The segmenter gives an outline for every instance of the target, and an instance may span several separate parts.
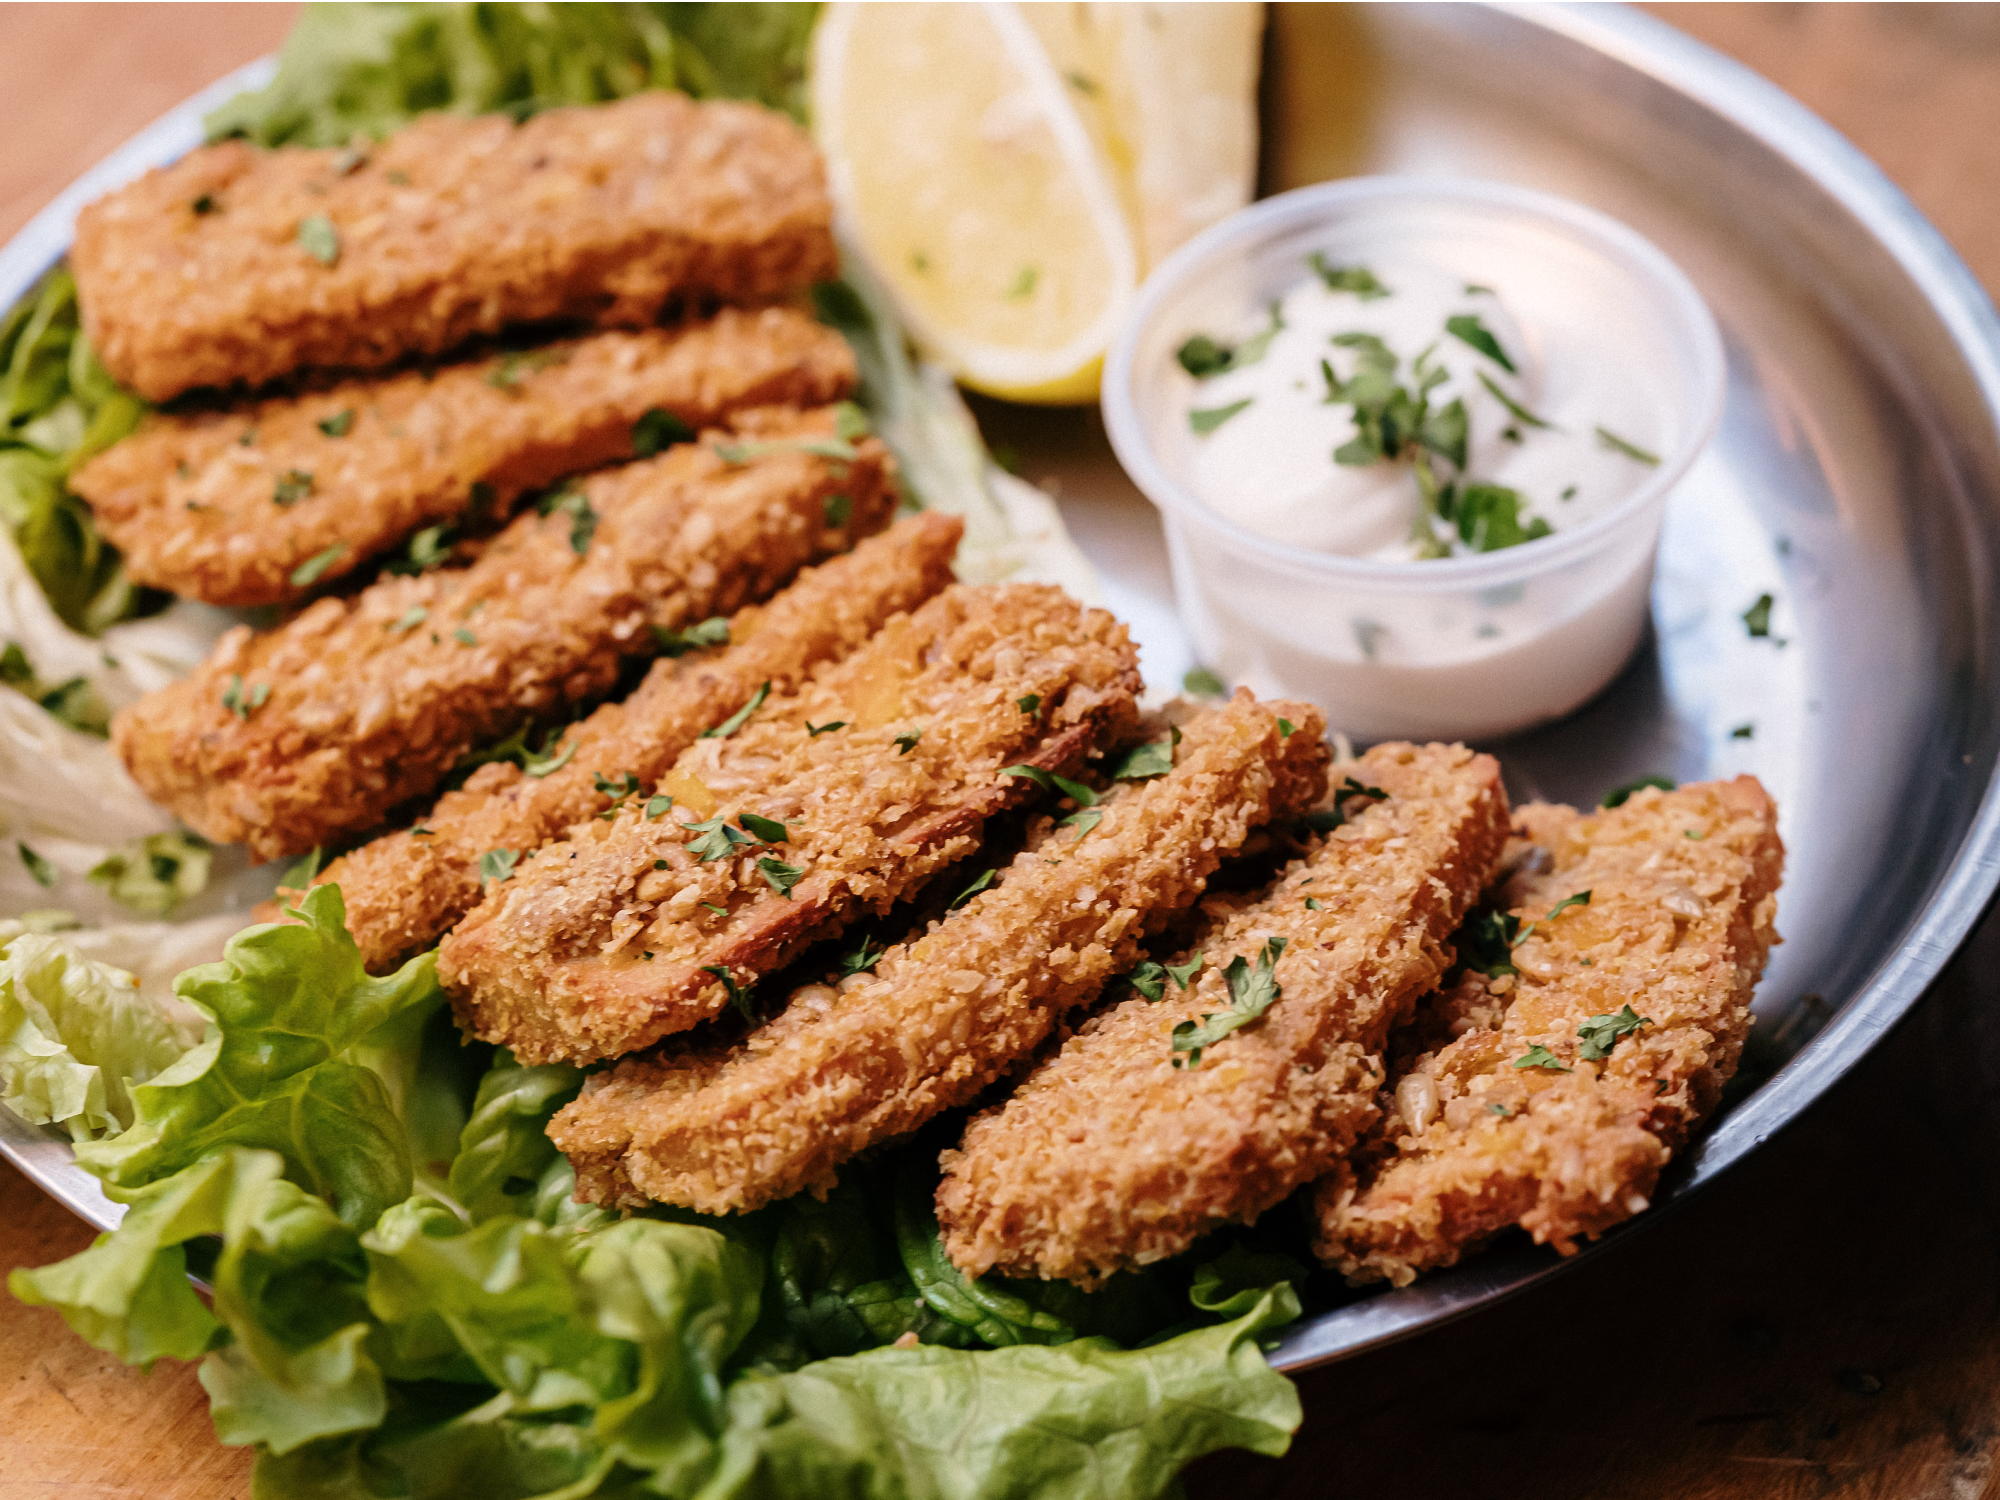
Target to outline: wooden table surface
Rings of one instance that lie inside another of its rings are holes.
[[[1187,1486],[1195,1500],[1278,1500],[1392,1494],[1407,1500],[1820,1500],[2000,1500],[2000,1028],[1984,1019],[2000,977],[2000,924],[1991,921],[1911,1020],[1800,1123],[1695,1201],[1553,1284],[1462,1323],[1304,1377],[1307,1423],[1285,1461],[1220,1454],[1198,1465]],[[2000,6],[1663,6],[1665,18],[1754,66],[1818,110],[1870,153],[1940,226],[1991,289],[2000,276]],[[276,45],[292,19],[289,5],[0,5],[0,239],[134,130],[214,78]],[[248,1455],[215,1444],[192,1367],[133,1373],[71,1338],[54,1315],[0,1298],[0,1500],[78,1496],[237,1500],[248,1495]],[[89,1230],[0,1165],[0,1268],[45,1263],[87,1245]]]

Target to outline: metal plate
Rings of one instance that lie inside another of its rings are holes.
[[[1622,218],[1675,257],[1709,299],[1726,336],[1731,376],[1723,429],[1668,516],[1654,596],[1654,633],[1605,696],[1565,723],[1497,744],[1513,794],[1580,802],[1648,771],[1687,780],[1752,771],[1779,797],[1790,858],[1778,921],[1785,938],[1759,994],[1757,1031],[1728,1112],[1672,1169],[1650,1212],[1584,1255],[1603,1254],[1790,1122],[1910,1007],[1970,930],[2000,881],[2000,811],[1988,794],[2000,748],[1993,583],[2000,566],[2000,321],[1972,275],[1896,188],[1832,130],[1760,78],[1648,17],[1610,7],[1275,6],[1267,49],[1265,190],[1359,172],[1420,171],[1502,179],[1563,194]],[[1074,535],[1104,572],[1106,601],[1133,625],[1154,682],[1173,682],[1191,663],[1175,615],[1156,515],[1119,472],[1092,413],[980,406],[988,436],[1020,453],[1027,476],[1055,488]],[[1465,1313],[1576,1262],[1516,1244],[1399,1290],[1365,1294],[1296,1328],[1272,1357],[1292,1369],[1343,1356]],[[265,76],[268,62],[236,74],[133,139],[0,250],[0,306],[12,301],[63,252],[79,204],[198,142],[201,111]],[[68,1160],[67,1147],[0,1112],[0,1151],[92,1222],[109,1226],[118,1212]],[[1740,613],[1763,591],[1777,596],[1776,642],[1748,638]]]

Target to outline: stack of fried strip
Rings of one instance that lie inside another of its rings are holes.
[[[580,824],[495,888],[440,945],[439,971],[469,1029],[533,1062],[617,1057],[715,1016],[755,981],[868,911],[881,913],[978,847],[986,820],[1035,792],[1033,781],[1001,773],[1011,765],[1072,774],[1131,724],[1140,685],[1135,652],[1121,624],[1046,585],[958,586],[888,624],[859,651],[824,668],[795,695],[753,704],[683,753],[655,788],[636,784],[611,817]]]
[[[1323,794],[1327,756],[1319,714],[1303,704],[1258,704],[1245,695],[1189,724],[1170,772],[1110,799],[1100,822],[1074,836],[1064,830],[1015,859],[996,883],[834,991],[815,985],[741,1044],[662,1053],[598,1075],[552,1125],[551,1135],[577,1165],[580,1195],[603,1203],[635,1203],[655,1198],[712,1212],[747,1209],[805,1188],[830,1185],[837,1166],[872,1144],[908,1133],[943,1109],[966,1102],[1044,1041],[1066,1010],[1090,1000],[1138,955],[1140,941],[1199,898],[1216,866],[1264,822],[1303,811]]]
[[[1343,1165],[1316,1192],[1321,1256],[1356,1281],[1407,1282],[1421,1270],[1448,1265],[1512,1224],[1563,1251],[1646,1208],[1661,1168],[1717,1103],[1750,1027],[1749,1002],[1771,946],[1783,855],[1773,802],[1752,777],[1636,794],[1621,808],[1586,816],[1565,807],[1533,805],[1519,811],[1520,829],[1552,856],[1548,871],[1515,876],[1505,896],[1519,922],[1538,924],[1513,952],[1514,973],[1490,981],[1473,973],[1437,998],[1420,1024],[1435,1041],[1404,1064],[1394,1088],[1394,1105],[1356,1170]]]
[[[549,506],[511,522],[470,566],[378,581],[350,599],[324,598],[273,632],[232,630],[195,674],[123,711],[113,723],[113,741],[142,788],[212,840],[247,843],[261,857],[293,855],[372,828],[397,804],[429,790],[474,747],[506,735],[532,717],[600,696],[614,683],[622,658],[656,650],[649,626],[672,630],[770,594],[804,565],[838,552],[885,525],[896,502],[889,459],[880,442],[836,440],[833,412],[777,414],[752,426],[756,442],[691,444],[587,479]]]
[[[565,733],[534,772],[506,760],[479,767],[462,789],[446,793],[408,829],[381,836],[326,867],[316,881],[341,885],[350,928],[372,972],[384,973],[433,944],[480,900],[480,859],[494,850],[509,856],[530,854],[574,823],[592,818],[614,803],[610,786],[629,777],[650,787],[700,735],[743,707],[767,682],[780,695],[794,692],[820,664],[851,654],[894,615],[915,608],[951,583],[950,561],[963,527],[955,518],[924,514],[901,522],[846,555],[808,570],[767,605],[747,607],[728,621],[726,647],[661,659],[625,701],[607,703]]]
[[[1177,1255],[1218,1223],[1248,1222],[1333,1165],[1372,1120],[1383,1044],[1451,962],[1447,941],[1484,884],[1507,836],[1507,806],[1496,762],[1457,746],[1380,745],[1343,773],[1367,789],[1338,804],[1354,813],[1254,901],[1221,903],[1174,969],[1201,955],[1202,966],[1181,991],[1165,987],[1157,1001],[1136,994],[1092,1021],[998,1107],[972,1122],[958,1151],[947,1153],[938,1202],[947,1251],[969,1275],[995,1269],[1094,1284],[1112,1271]],[[1262,979],[1276,988],[1264,1016],[1194,1053],[1173,1047],[1174,1032],[1230,1012],[1240,990]]]

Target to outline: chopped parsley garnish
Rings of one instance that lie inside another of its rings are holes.
[[[1173,727],[1167,738],[1134,746],[1115,757],[1108,763],[1107,772],[1113,780],[1145,780],[1166,774],[1172,770],[1174,751],[1182,737],[1179,728]]]
[[[823,515],[826,525],[830,528],[837,529],[846,525],[852,514],[852,499],[844,494],[836,494],[827,498],[823,505]]]
[[[1595,427],[1595,434],[1600,446],[1623,455],[1648,466],[1658,466],[1661,461],[1658,456],[1613,433],[1600,425]]]
[[[1562,913],[1571,908],[1589,906],[1592,894],[1591,890],[1584,890],[1563,899],[1541,918],[1529,923],[1513,940],[1514,947],[1527,940],[1536,927],[1551,923]]]
[[[343,438],[349,434],[353,427],[356,415],[355,411],[349,408],[317,422],[316,425],[321,432],[330,438]]]
[[[1279,717],[1278,724],[1281,740],[1287,739],[1296,731],[1296,727],[1287,719]]]
[[[511,877],[520,858],[520,851],[504,848],[495,848],[480,855],[479,866],[480,879],[482,891],[491,883],[503,881]]]
[[[752,986],[740,986],[732,976],[728,968],[720,965],[703,966],[703,971],[714,975],[724,987],[730,1004],[746,1021],[754,1024],[759,1018],[752,1001],[753,980]]]
[[[754,458],[785,452],[797,452],[840,462],[852,462],[860,456],[858,450],[847,440],[835,438],[712,445],[712,450],[722,461],[739,467]]]
[[[1585,1060],[1597,1061],[1609,1057],[1621,1037],[1634,1033],[1645,1024],[1652,1024],[1651,1018],[1639,1016],[1628,1003],[1615,1015],[1599,1015],[1590,1017],[1579,1027],[1578,1035],[1581,1040],[1580,1055]]]
[[[253,711],[261,707],[270,696],[271,688],[269,684],[261,683],[252,685],[246,693],[244,682],[240,675],[232,674],[221,693],[220,700],[223,707],[242,721],[247,721]]]
[[[1740,616],[1750,637],[1756,639],[1771,638],[1771,619],[1775,601],[1774,596],[1767,592],[1760,595],[1754,603]]]
[[[1465,968],[1493,978],[1519,973],[1511,959],[1512,949],[1519,936],[1520,922],[1511,913],[1482,909],[1473,912],[1459,933],[1457,945],[1460,960]]]
[[[506,354],[499,359],[494,368],[487,373],[484,383],[493,388],[508,392],[517,392],[529,377],[540,370],[568,362],[568,354],[560,350],[531,350]]]
[[[246,448],[255,446],[259,433],[254,426],[245,430],[237,440],[239,445]]]
[[[434,835],[434,830],[425,826],[414,826],[409,831],[412,837],[426,837]]]
[[[1184,673],[1181,687],[1186,694],[1202,697],[1221,697],[1227,695],[1227,687],[1223,680],[1211,669],[1205,666],[1197,666]]]
[[[17,842],[17,853],[20,861],[37,884],[44,888],[51,888],[59,877],[56,867],[47,859],[23,842]]]
[[[918,728],[897,736],[892,742],[897,748],[899,757],[907,754],[920,742],[923,732],[922,728]]]
[[[850,400],[843,400],[834,406],[835,433],[838,438],[852,442],[870,435],[872,427],[868,414],[857,404]]]
[[[1392,295],[1390,289],[1383,285],[1370,269],[1360,265],[1340,266],[1332,264],[1323,252],[1313,252],[1308,258],[1308,265],[1330,291],[1351,293],[1363,301],[1378,300]]]
[[[294,468],[282,473],[274,484],[273,502],[280,507],[288,508],[311,495],[315,487],[314,475],[310,472]]]
[[[658,794],[649,798],[644,805],[643,814],[648,821],[656,820],[670,810],[674,804],[674,800],[670,795]]]
[[[1005,294],[1008,300],[1017,301],[1026,299],[1033,294],[1039,281],[1040,271],[1037,266],[1024,266],[1019,269],[1013,282]]]
[[[526,743],[529,726],[523,725],[510,736],[484,749],[472,752],[454,766],[452,774],[454,779],[484,764],[500,761],[513,761],[530,778],[541,779],[566,765],[579,748],[580,741],[573,741],[559,753],[555,753],[554,741],[564,731],[552,730],[545,736],[540,751],[531,750]]]
[[[640,788],[640,782],[637,776],[629,772],[624,772],[615,777],[607,777],[600,773],[593,773],[593,786],[595,791],[611,798],[615,802],[621,802],[637,793]]]
[[[1270,321],[1266,328],[1235,346],[1224,345],[1207,334],[1196,334],[1185,341],[1176,352],[1176,359],[1187,373],[1200,380],[1255,364],[1264,358],[1275,335],[1285,328],[1281,303],[1274,299],[1269,306]]]
[[[687,832],[702,836],[686,846],[699,862],[705,863],[729,856],[739,847],[753,845],[758,842],[752,835],[728,825],[726,817],[720,815],[710,820],[685,825]]]
[[[473,632],[462,626],[453,629],[451,633],[454,640],[464,647],[476,647],[477,639]]]
[[[1171,1060],[1175,1066],[1198,1067],[1204,1051],[1235,1031],[1261,1018],[1283,994],[1275,978],[1275,964],[1288,943],[1283,937],[1271,937],[1263,944],[1254,967],[1241,955],[1234,957],[1222,972],[1232,1002],[1228,1011],[1204,1014],[1199,1022],[1183,1021],[1173,1028],[1170,1047]]]
[[[281,878],[280,884],[289,889],[301,891],[306,890],[323,866],[323,849],[316,846],[292,865]]]
[[[1484,553],[1505,549],[1550,535],[1553,528],[1540,516],[1523,523],[1524,496],[1510,488],[1488,484],[1471,484],[1440,507],[1444,519],[1454,523],[1462,540],[1475,552]]]
[[[1476,372],[1481,385],[1502,404],[1505,409],[1518,421],[1539,429],[1552,429],[1553,424],[1533,413],[1513,399],[1484,371]]]
[[[992,886],[998,874],[998,870],[989,868],[958,893],[949,904],[947,910],[954,910],[962,906],[976,895]]]
[[[1598,805],[1602,809],[1612,809],[1622,806],[1634,793],[1647,788],[1657,788],[1663,791],[1674,791],[1677,783],[1670,778],[1656,774],[1639,777],[1615,787],[1605,794]]]
[[[1447,318],[1445,328],[1447,333],[1499,365],[1510,374],[1519,372],[1496,338],[1477,314],[1458,314]]]
[[[1064,72],[1065,81],[1080,92],[1093,97],[1099,93],[1100,87],[1096,81],[1083,73],[1073,70]]]
[[[1553,1072],[1572,1073],[1573,1069],[1565,1065],[1545,1045],[1535,1044],[1521,1057],[1514,1060],[1512,1066],[1517,1069],[1540,1069]]]
[[[397,633],[405,633],[428,619],[428,608],[423,605],[415,605],[406,611],[387,628]]]
[[[330,267],[338,262],[341,252],[341,239],[336,227],[326,215],[315,214],[302,219],[297,225],[296,238],[299,245],[322,265]]]
[[[1000,774],[1031,780],[1045,791],[1056,791],[1075,802],[1080,810],[1060,820],[1057,827],[1076,826],[1079,840],[1102,821],[1105,812],[1096,806],[1098,796],[1090,787],[1035,767],[1023,765],[1003,768]]]
[[[871,972],[888,951],[886,946],[875,944],[865,935],[858,947],[843,955],[840,960],[840,974],[843,979],[859,973]]]
[[[1350,816],[1346,807],[1347,802],[1354,797],[1362,797],[1372,801],[1384,801],[1390,796],[1384,789],[1362,783],[1350,774],[1335,791],[1332,803],[1327,809],[1307,814],[1302,821],[1315,833],[1329,833],[1345,824]]]
[[[1025,714],[1032,714],[1038,711],[1042,701],[1039,694],[1028,694],[1016,700],[1016,706],[1019,711]]]
[[[545,517],[559,511],[571,516],[570,544],[573,552],[580,557],[588,553],[599,519],[582,492],[572,487],[564,486],[537,501],[537,512]]]
[[[631,440],[635,456],[641,458],[652,457],[672,446],[694,440],[696,433],[692,427],[671,412],[655,407],[643,414],[634,425]]]
[[[768,845],[789,842],[789,830],[787,825],[780,821],[745,812],[739,819],[740,825]]]
[[[681,630],[673,630],[657,625],[652,626],[653,634],[663,654],[675,659],[690,651],[728,644],[730,637],[728,620],[721,616],[714,616]]]
[[[1149,1002],[1156,1002],[1164,996],[1166,979],[1171,978],[1183,993],[1188,990],[1194,977],[1203,965],[1206,956],[1198,952],[1195,957],[1183,965],[1164,965],[1151,961],[1141,962],[1126,978],[1127,982]]]
[[[1319,911],[1324,909],[1323,904],[1313,897],[1306,897],[1304,904],[1307,909],[1313,911]]]
[[[198,217],[206,216],[221,211],[221,203],[211,194],[203,194],[194,199],[191,205],[192,212]]]
[[[787,864],[773,857],[768,856],[757,859],[756,867],[772,890],[789,901],[793,887],[802,879],[805,873],[803,868]]]
[[[349,549],[345,542],[336,542],[316,554],[294,569],[288,577],[293,586],[303,588],[312,585],[332,567],[346,556]]]
[[[413,576],[445,563],[450,557],[450,539],[454,528],[446,524],[438,524],[420,530],[411,537],[402,556],[391,560],[387,565],[387,571],[398,575]]]
[[[699,738],[726,738],[734,734],[769,697],[771,684],[767,679],[745,705],[720,724],[702,732]]]
[[[832,721],[817,726],[807,720],[806,724],[809,734],[809,738],[815,738],[822,734],[831,732],[848,726],[846,721]]]
[[[1202,409],[1190,409],[1188,416],[1190,429],[1197,435],[1208,435],[1252,404],[1254,397],[1245,397],[1221,407]]]
[[[1754,738],[1754,723],[1747,722],[1734,727],[1730,732],[1730,739],[1747,740]]]

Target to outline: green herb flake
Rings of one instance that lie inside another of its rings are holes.
[[[904,733],[894,738],[892,742],[897,749],[899,757],[907,754],[921,741],[923,729],[919,728]]]
[[[787,900],[791,899],[791,890],[803,877],[806,871],[801,867],[790,865],[773,857],[766,856],[757,859],[756,868],[772,890]]]
[[[315,487],[314,475],[310,472],[294,468],[285,471],[275,482],[273,493],[273,502],[283,508],[288,508],[311,495]]]
[[[694,429],[673,413],[659,408],[653,408],[644,413],[633,426],[631,438],[634,455],[639,458],[650,458],[673,446],[693,441],[697,435]]]
[[[838,438],[848,442],[855,442],[870,435],[872,427],[868,414],[856,402],[845,400],[836,404],[834,408],[835,433]]]
[[[1039,268],[1034,266],[1023,266],[1017,273],[1015,278],[1005,293],[1007,300],[1014,301],[1024,300],[1032,295],[1038,285],[1040,274]]]
[[[1675,790],[1677,784],[1670,778],[1656,774],[1639,777],[1614,787],[1604,795],[1599,804],[1600,809],[1614,809],[1622,806],[1636,792],[1649,788],[1655,788],[1668,792]]]
[[[1169,773],[1173,767],[1174,752],[1181,738],[1180,729],[1172,728],[1167,738],[1134,746],[1114,757],[1107,765],[1108,776],[1115,780],[1136,781],[1150,779]]]
[[[338,230],[328,217],[322,214],[314,214],[303,219],[297,224],[296,235],[297,243],[309,254],[324,266],[331,267],[338,263],[341,252],[341,240]]]
[[[1755,723],[1747,722],[1734,727],[1730,732],[1729,737],[1736,740],[1749,740],[1754,738]]]
[[[1506,487],[1488,484],[1470,484],[1458,493],[1452,513],[1460,537],[1473,552],[1482,553],[1498,551],[1549,536],[1553,530],[1547,521],[1538,517],[1523,521],[1523,511],[1527,502],[1519,492]]]
[[[1754,639],[1771,638],[1771,621],[1775,600],[1773,595],[1767,592],[1760,595],[1754,603],[1740,615],[1749,636]]]
[[[1245,397],[1221,407],[1202,409],[1190,409],[1188,416],[1190,429],[1197,435],[1208,435],[1253,403],[1254,397]]]
[[[1304,904],[1307,909],[1313,911],[1319,911],[1324,909],[1323,904],[1313,897],[1306,897]]]
[[[888,951],[887,947],[875,944],[865,935],[860,945],[842,956],[839,962],[840,977],[845,978],[856,974],[872,972]]]
[[[192,201],[191,210],[196,217],[203,217],[221,212],[221,204],[214,195],[204,193]]]
[[[687,833],[701,836],[686,846],[699,862],[706,863],[732,855],[738,847],[754,845],[757,841],[752,835],[730,826],[723,815],[709,820],[685,825]]]
[[[1335,789],[1331,804],[1328,808],[1307,814],[1302,820],[1311,831],[1322,834],[1329,833],[1345,824],[1350,816],[1345,804],[1354,797],[1362,797],[1376,802],[1387,800],[1389,795],[1384,789],[1363,783],[1350,774],[1345,777],[1341,785]]]
[[[387,563],[387,572],[403,576],[415,576],[449,561],[450,541],[454,528],[444,523],[421,529],[411,537],[402,555]]]
[[[744,813],[739,818],[740,825],[767,844],[789,842],[789,828],[784,822],[754,814]]]
[[[1164,966],[1154,961],[1143,961],[1125,976],[1126,983],[1150,1003],[1156,1003],[1164,997],[1167,975]]]
[[[398,617],[388,628],[396,633],[405,633],[423,623],[428,617],[428,608],[423,605],[415,605]]]
[[[471,631],[461,626],[453,629],[451,633],[454,640],[464,647],[476,647],[478,638]]]
[[[347,555],[349,548],[345,542],[336,542],[313,556],[289,573],[289,581],[293,586],[301,588],[309,587],[316,582],[330,569]]]
[[[673,630],[657,625],[652,627],[653,635],[663,654],[671,658],[677,658],[693,650],[710,648],[728,644],[730,639],[728,619],[721,616],[714,616],[681,630]]]
[[[1333,264],[1323,252],[1313,252],[1308,258],[1308,264],[1329,291],[1350,293],[1363,301],[1379,300],[1392,294],[1390,289],[1383,285],[1371,270],[1361,265],[1342,266]]]
[[[1530,923],[1513,938],[1512,943],[1515,947],[1526,941],[1536,927],[1551,923],[1566,910],[1589,905],[1593,893],[1589,890],[1584,890],[1565,898],[1553,907],[1542,917]]]
[[[670,810],[674,804],[674,800],[670,795],[658,794],[649,798],[644,805],[643,814],[646,820],[651,821],[656,820]]]
[[[771,683],[767,679],[745,705],[720,724],[702,732],[700,738],[726,738],[734,734],[760,708],[770,695]]]
[[[852,499],[844,494],[837,494],[827,498],[823,505],[823,515],[826,525],[833,530],[846,526],[852,514]]]
[[[725,988],[729,1003],[748,1023],[755,1024],[760,1018],[754,1007],[752,994],[754,982],[749,986],[739,985],[727,967],[719,965],[703,966],[703,971],[715,976]]]
[[[1039,694],[1029,694],[1017,699],[1015,705],[1019,711],[1025,714],[1033,714],[1039,711],[1042,700]]]
[[[1553,430],[1553,424],[1535,414],[1510,397],[1485,371],[1479,370],[1476,376],[1484,388],[1501,403],[1516,420],[1536,429]]]
[[[822,734],[829,733],[847,727],[847,721],[832,721],[817,726],[807,720],[806,726],[809,733],[809,738],[815,738]]]
[[[964,905],[976,895],[992,886],[998,875],[997,869],[987,869],[957,894],[949,904],[947,910],[954,910]]]
[[[483,890],[492,883],[504,881],[511,877],[520,858],[520,851],[506,848],[496,848],[485,852],[480,856],[479,865],[480,883]]]
[[[53,887],[58,877],[56,867],[24,842],[17,842],[17,854],[22,864],[38,885],[45,889]]]
[[[1090,808],[1096,806],[1097,794],[1086,785],[1033,766],[1018,765],[1002,768],[999,775],[1029,780],[1046,792],[1055,792],[1075,802],[1079,808]]]
[[[1197,666],[1185,672],[1182,682],[1182,692],[1196,697],[1219,698],[1227,695],[1227,686],[1217,673],[1205,666]]]
[[[337,439],[346,437],[352,430],[356,417],[355,411],[351,407],[319,421],[315,424],[326,437]]]
[[[1659,457],[1599,425],[1594,429],[1599,445],[1607,450],[1614,451],[1650,467],[1657,467],[1661,461]]]
[[[1277,720],[1281,740],[1287,739],[1296,731],[1296,727],[1287,719],[1281,717]]]
[[[1205,962],[1205,954],[1197,953],[1192,959],[1181,965],[1166,965],[1165,970],[1183,992],[1189,989],[1194,977],[1201,969]]]
[[[1231,1002],[1228,1011],[1204,1014],[1199,1021],[1183,1021],[1172,1029],[1169,1055],[1174,1066],[1199,1067],[1204,1050],[1262,1017],[1283,994],[1275,976],[1275,965],[1288,943],[1282,936],[1266,939],[1253,968],[1248,960],[1239,954],[1222,971]]]
[[[1445,327],[1448,334],[1498,364],[1510,374],[1518,373],[1517,368],[1501,346],[1497,338],[1476,314],[1457,314],[1448,318]]]
[[[573,487],[565,486],[542,497],[537,503],[538,514],[546,517],[560,511],[571,517],[570,544],[573,552],[580,558],[588,553],[599,519],[585,495]]]
[[[569,355],[562,349],[538,349],[504,354],[484,378],[489,387],[512,394],[518,393],[530,376],[544,369],[567,363]]]
[[[224,708],[239,719],[246,722],[252,713],[267,701],[271,692],[271,685],[262,683],[250,686],[246,692],[244,681],[240,675],[232,674],[221,693],[220,701]]]
[[[1539,1069],[1552,1072],[1571,1073],[1573,1069],[1561,1063],[1560,1059],[1544,1045],[1535,1044],[1521,1057],[1514,1060],[1512,1066],[1516,1069]]]
[[[593,788],[597,793],[609,797],[615,802],[621,802],[640,791],[640,782],[637,776],[629,772],[624,772],[615,777],[609,777],[593,772]]]

